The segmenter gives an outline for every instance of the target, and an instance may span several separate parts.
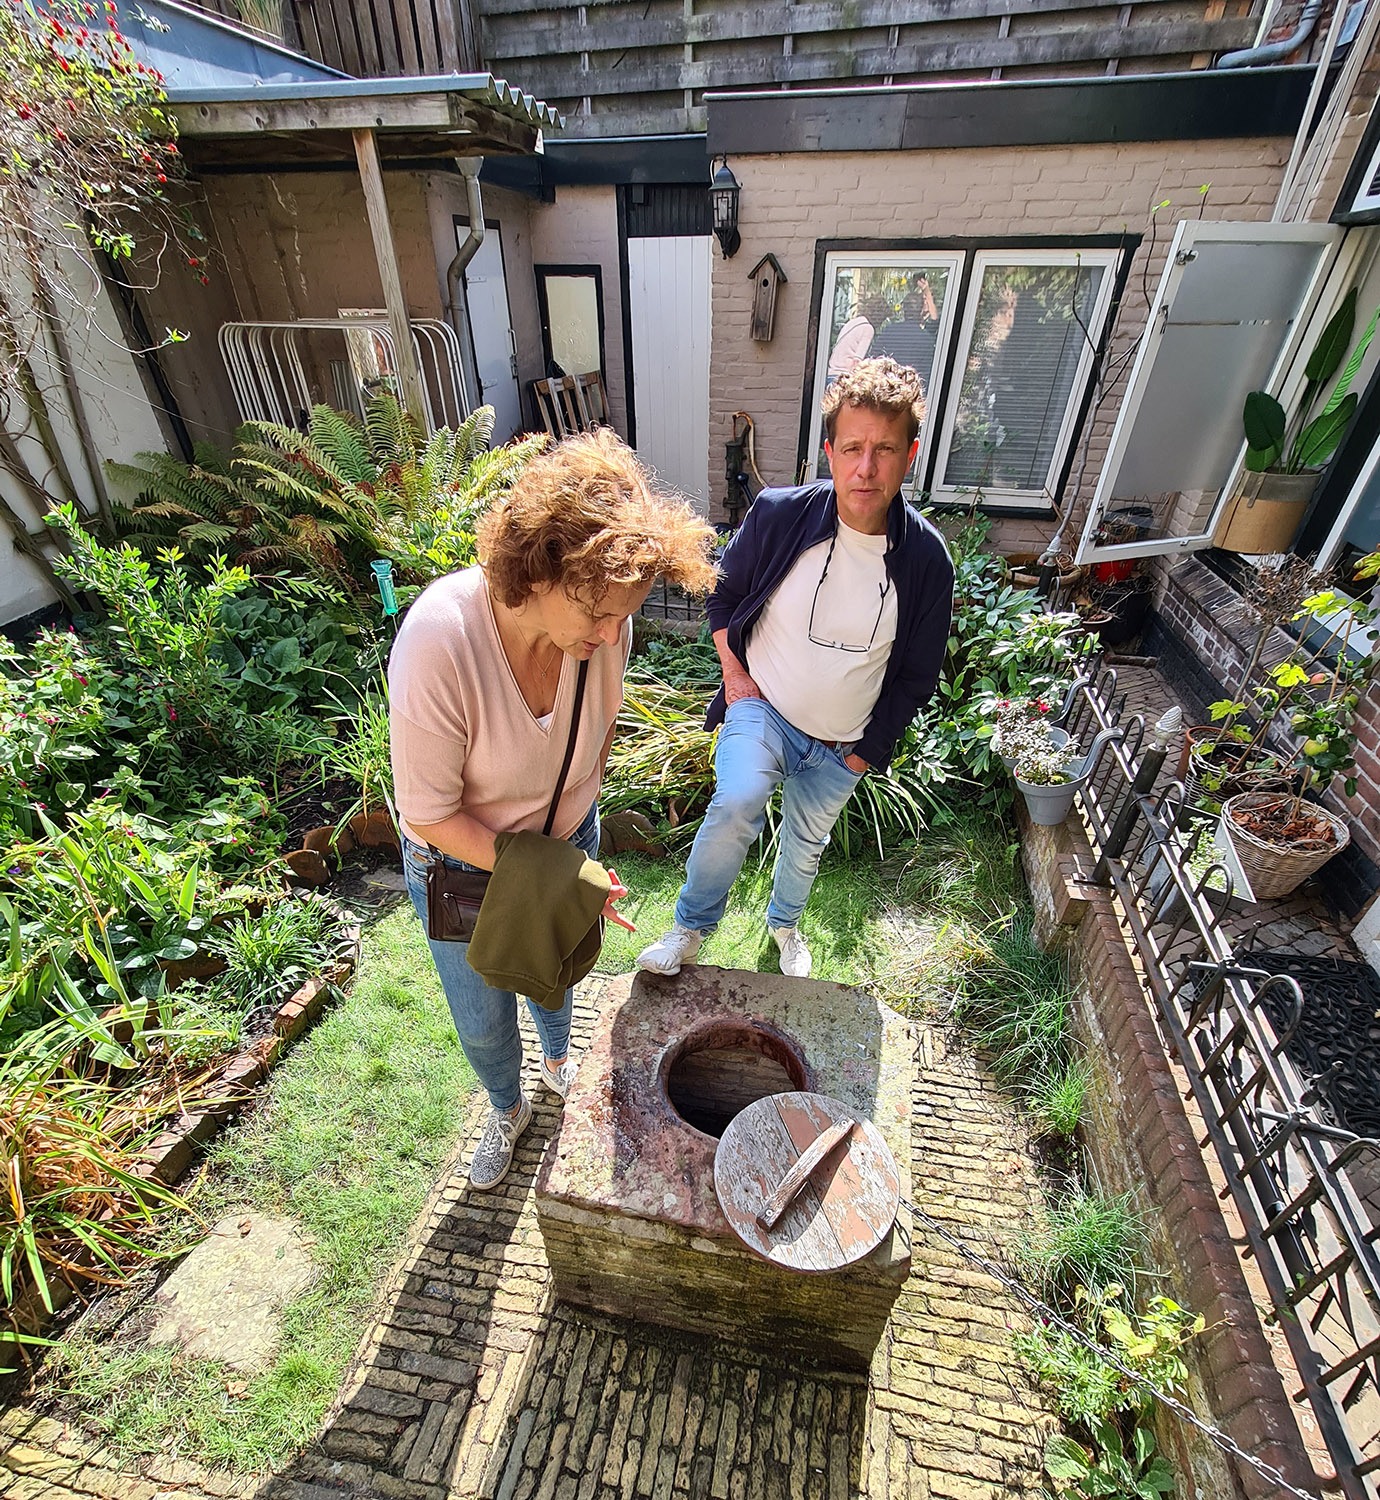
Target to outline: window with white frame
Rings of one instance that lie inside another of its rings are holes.
[[[817,342],[807,471],[826,475],[819,404],[826,386],[861,358],[887,353],[919,370],[928,405],[911,491],[937,502],[969,503],[974,497],[993,505],[1048,513],[1057,493],[1112,302],[1119,250],[1108,248],[1053,248],[831,252],[826,256]]]

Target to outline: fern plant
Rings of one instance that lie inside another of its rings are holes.
[[[231,456],[209,445],[199,446],[191,465],[161,454],[143,454],[139,465],[110,465],[112,475],[133,498],[118,510],[123,534],[147,553],[174,542],[186,555],[205,563],[218,553],[253,572],[295,568],[357,594],[370,587],[369,561],[382,555],[392,558],[404,578],[419,584],[474,561],[474,526],[482,510],[509,486],[546,438],[532,438],[489,452],[494,420],[493,408],[480,407],[456,429],[442,429],[426,440],[391,392],[380,392],[369,401],[362,421],[321,404],[311,410],[305,432],[271,422],[249,422],[240,431]]]

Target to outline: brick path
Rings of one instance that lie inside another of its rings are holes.
[[[998,1283],[968,1270],[945,1247],[916,1242],[912,1269],[867,1382],[774,1365],[740,1349],[553,1304],[531,1192],[540,1156],[558,1123],[558,1111],[544,1095],[508,1180],[497,1192],[471,1195],[460,1174],[443,1179],[418,1221],[414,1244],[383,1297],[383,1310],[319,1439],[276,1477],[230,1479],[158,1459],[125,1470],[56,1421],[16,1410],[0,1418],[0,1494],[19,1500],[96,1496],[119,1500],[256,1496],[263,1500],[337,1500],[341,1494],[414,1500],[652,1500],[683,1495],[698,1500],[985,1500],[1039,1489],[1039,1450],[1053,1419],[1027,1386],[1008,1344],[1022,1317]],[[914,1109],[913,1178],[917,1204],[983,1249],[1011,1241],[1030,1221],[1037,1190],[1033,1167],[1006,1102],[965,1053],[947,1053],[942,1035],[922,1027]],[[575,1039],[587,1033],[609,981],[596,980],[576,1000]]]

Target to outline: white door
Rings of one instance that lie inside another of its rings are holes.
[[[463,274],[467,310],[472,337],[479,389],[477,404],[493,405],[496,416],[493,443],[505,442],[524,427],[517,374],[516,351],[504,274],[501,240],[498,225],[487,226],[482,242]],[[456,226],[457,243],[463,243],[468,236],[468,225],[460,222]]]
[[[641,459],[655,470],[662,482],[691,498],[702,511],[707,511],[709,494],[708,459],[711,237],[629,238],[629,311],[632,339],[632,374],[637,450]]]

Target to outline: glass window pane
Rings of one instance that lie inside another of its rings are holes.
[[[908,264],[838,266],[833,283],[832,299],[826,282],[826,306],[821,323],[829,352],[825,376],[826,386],[851,370],[861,359],[886,355],[917,370],[927,396],[937,383],[938,340],[941,318],[949,289],[950,267],[945,264],[912,263]],[[827,477],[829,470],[822,446],[817,455],[816,476]]]
[[[1087,335],[1106,269],[1101,266],[988,264],[983,273],[944,484],[953,487],[1045,491],[1049,485],[1079,365],[1088,349]]]
[[[549,323],[549,336],[553,363],[560,368],[547,373],[569,375],[601,372],[602,363],[599,332],[599,312],[596,282],[592,275],[544,275]]]

